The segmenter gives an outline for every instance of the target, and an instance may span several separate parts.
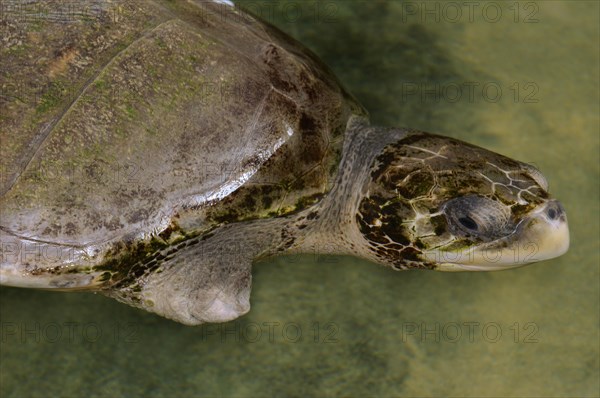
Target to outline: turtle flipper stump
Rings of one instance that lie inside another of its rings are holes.
[[[201,243],[183,248],[173,258],[167,259],[153,272],[134,282],[139,289],[128,286],[101,292],[104,294],[129,304],[188,325],[196,325],[209,322],[225,322],[237,318],[250,311],[251,271],[251,258],[243,253],[237,245],[218,245]]]

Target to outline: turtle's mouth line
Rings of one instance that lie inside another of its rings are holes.
[[[437,265],[437,269],[444,271],[464,271],[499,270],[517,267],[527,264],[559,257],[568,250],[570,241],[568,223],[564,209],[558,201],[550,200],[537,208],[527,217],[521,220],[511,234],[497,240],[455,251],[445,251],[441,250],[424,254]]]

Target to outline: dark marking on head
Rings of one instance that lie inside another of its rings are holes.
[[[316,126],[317,126],[315,122],[312,118],[312,117],[305,113],[303,113],[300,119],[299,126],[302,131],[309,136],[315,134],[317,131]]]
[[[448,228],[447,227],[447,222],[445,216],[441,215],[436,215],[438,216],[431,217],[430,220],[431,224],[432,224],[435,235],[440,236],[446,232],[447,232]]]

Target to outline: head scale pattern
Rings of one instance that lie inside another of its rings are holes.
[[[396,269],[419,268],[435,268],[436,264],[422,256],[424,251],[441,250],[449,251],[495,240],[511,233],[523,216],[548,198],[547,186],[540,173],[534,167],[455,139],[420,132],[416,132],[403,139],[386,146],[376,159],[370,170],[371,177],[356,216],[360,230],[378,260]]]

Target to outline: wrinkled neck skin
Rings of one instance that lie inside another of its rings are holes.
[[[294,242],[283,250],[277,249],[279,254],[297,254],[306,253],[324,255],[353,255],[372,261],[376,261],[358,227],[356,216],[361,198],[365,196],[370,176],[370,168],[378,154],[385,146],[406,136],[407,130],[369,126],[368,120],[363,117],[353,116],[348,122],[342,157],[337,175],[331,191],[321,202],[293,216],[293,221],[288,220],[284,223],[286,232],[294,236]]]

